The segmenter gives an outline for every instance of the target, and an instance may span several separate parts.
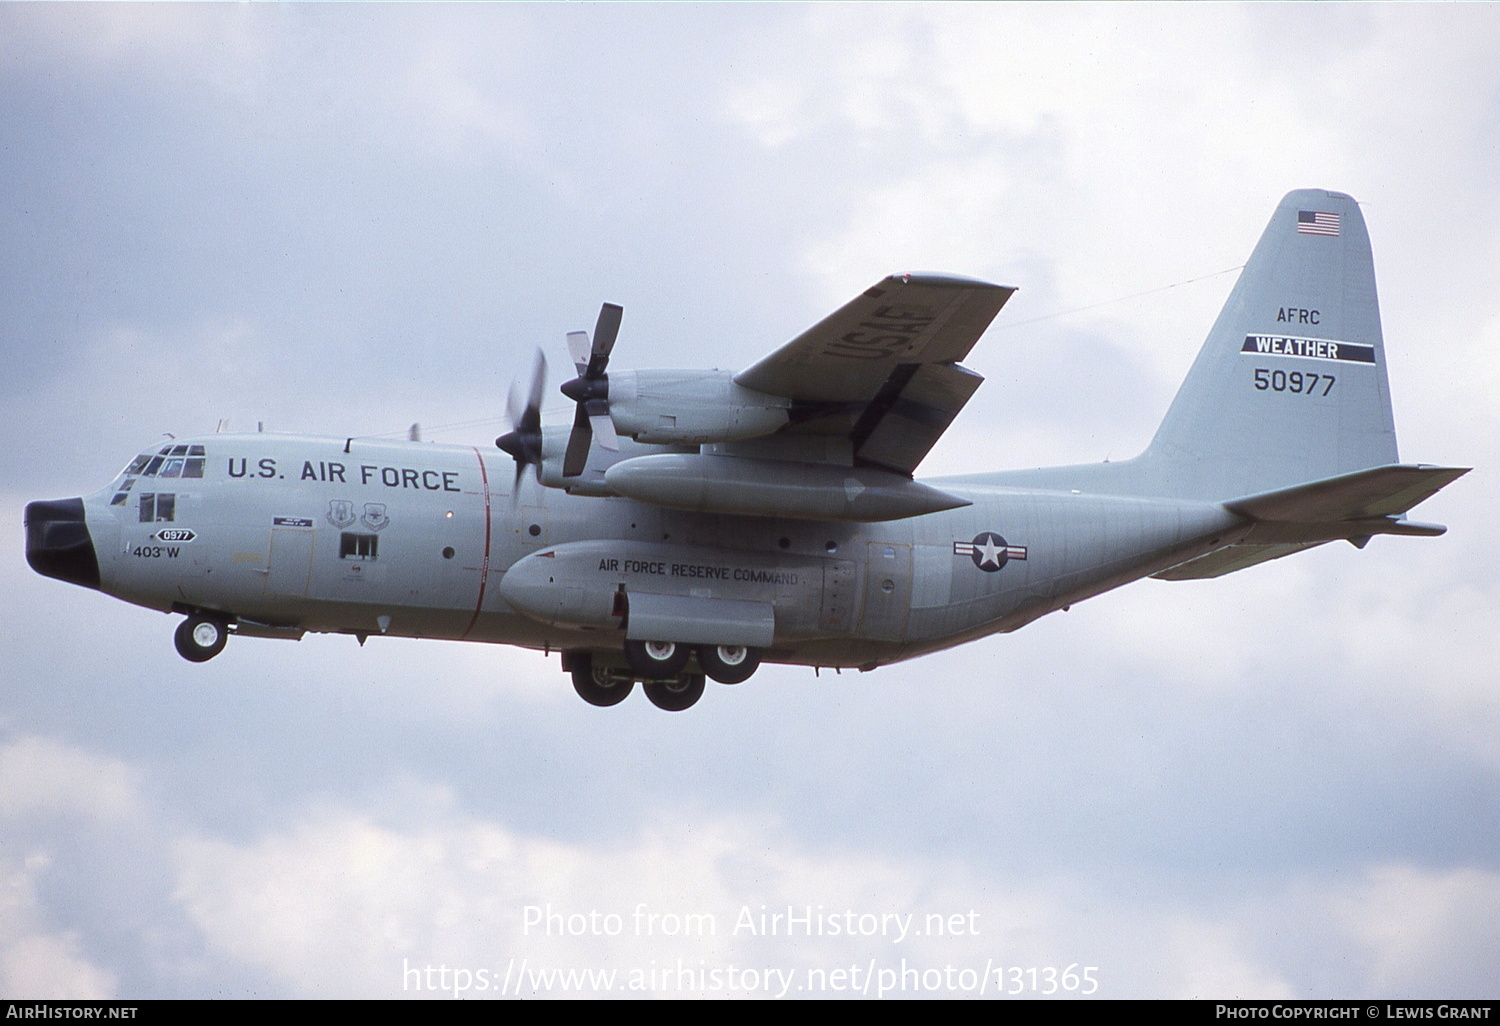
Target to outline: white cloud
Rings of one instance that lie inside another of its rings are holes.
[[[129,765],[44,736],[23,736],[0,744],[0,831],[7,854],[0,857],[0,990],[15,997],[60,999],[112,997],[116,994],[117,975],[93,961],[78,932],[55,924],[58,912],[38,893],[59,858],[46,846],[23,840],[36,826],[54,822],[56,817],[77,817],[98,831],[121,831],[128,837],[142,814],[138,776]],[[16,854],[29,847],[28,855]]]
[[[77,815],[95,821],[123,820],[140,812],[139,788],[136,773],[125,763],[92,754],[84,749],[39,736],[23,736],[0,745],[0,816]]]
[[[1427,870],[1407,865],[1387,865],[1370,870],[1361,881],[1334,893],[1328,903],[1332,919],[1370,959],[1365,993],[1383,995],[1475,998],[1492,996],[1494,959],[1500,945],[1500,874],[1475,869]],[[1489,973],[1476,979],[1474,970],[1488,961]]]
[[[532,974],[557,969],[613,970],[619,988],[635,969],[757,967],[789,972],[794,992],[827,969],[876,966],[875,982],[937,996],[961,992],[949,976],[935,988],[927,970],[951,968],[969,981],[1002,966],[988,987],[1046,987],[1047,970],[1095,966],[1101,996],[1280,998],[1329,995],[1332,988],[1288,939],[1341,933],[1373,954],[1366,970],[1351,970],[1356,993],[1407,992],[1451,963],[1473,965],[1464,945],[1492,945],[1499,888],[1492,874],[1380,868],[1352,888],[1332,881],[1260,890],[1253,903],[1218,913],[1141,893],[1096,893],[1076,879],[1020,880],[974,875],[962,866],[849,851],[813,851],[788,838],[777,824],[711,817],[666,819],[630,838],[585,844],[547,839],[456,813],[441,790],[426,790],[426,814],[404,826],[382,824],[352,809],[315,808],[287,828],[243,843],[197,837],[178,844],[179,900],[215,951],[270,970],[299,996],[431,995],[427,967],[447,969],[448,987],[469,986],[468,997],[495,996],[509,970],[513,982],[523,960]],[[808,936],[834,922],[878,931],[875,916],[912,915],[905,940],[892,920],[884,937]],[[527,997],[592,990],[535,988],[527,983]],[[771,920],[789,909],[812,926]],[[938,921],[957,935],[923,936]]]
[[[1181,976],[1166,996],[1182,999],[1245,999],[1268,1000],[1298,997],[1295,988],[1268,966],[1257,964],[1247,952],[1244,940],[1235,926],[1223,924],[1209,924],[1198,921],[1183,921],[1173,925],[1168,934],[1168,942],[1183,961]]]
[[[36,893],[37,878],[45,873],[51,861],[38,853],[18,863],[10,857],[0,857],[0,989],[15,999],[102,999],[116,996],[116,975],[90,961],[74,932],[49,928],[45,923],[46,911]]]

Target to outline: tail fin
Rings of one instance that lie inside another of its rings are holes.
[[[1170,493],[1183,497],[1222,500],[1264,492],[1398,462],[1370,244],[1358,204],[1344,193],[1301,189],[1287,194],[1271,219],[1143,459]]]

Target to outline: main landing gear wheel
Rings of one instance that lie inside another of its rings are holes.
[[[644,682],[643,688],[648,698],[657,708],[670,712],[684,711],[694,705],[705,691],[705,677],[701,674],[684,674],[672,680]]]
[[[708,677],[722,684],[736,684],[744,681],[754,674],[760,664],[760,655],[755,649],[743,646],[705,646],[698,648],[698,661]]]
[[[572,669],[571,674],[575,691],[585,702],[598,707],[608,707],[618,704],[631,694],[635,680],[604,667],[594,667],[590,661]]]
[[[691,654],[689,646],[668,642],[627,640],[624,645],[625,657],[631,668],[640,677],[646,680],[670,681],[678,676],[685,666]]]
[[[182,657],[193,662],[204,662],[219,654],[226,645],[228,633],[227,625],[223,620],[195,613],[187,617],[178,627],[174,636],[175,647]]]

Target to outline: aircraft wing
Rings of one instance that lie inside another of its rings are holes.
[[[763,359],[736,375],[734,381],[743,387],[793,400],[793,421],[783,433],[848,435],[857,461],[910,475],[975,391],[983,378],[959,364],[1016,289],[964,277],[929,273],[897,275],[886,278]]]

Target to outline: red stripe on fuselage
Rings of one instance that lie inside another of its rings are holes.
[[[481,611],[487,583],[491,546],[491,498],[486,469],[482,455],[476,447],[474,450],[479,462],[484,500],[484,546],[482,563],[480,570],[481,576],[475,610],[467,626],[460,636],[460,640],[466,639],[476,623]]]

